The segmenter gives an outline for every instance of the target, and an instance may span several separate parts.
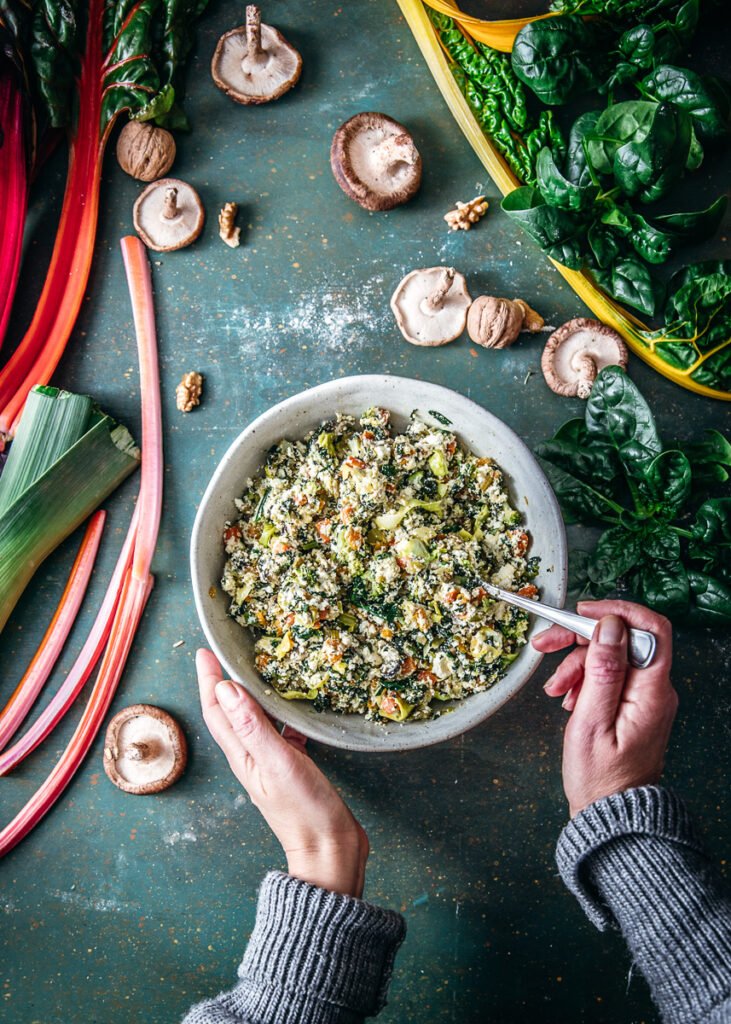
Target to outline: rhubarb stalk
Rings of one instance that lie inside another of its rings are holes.
[[[133,309],[139,356],[142,415],[142,462],[140,491],[138,500],[139,518],[136,530],[132,566],[125,574],[120,600],[116,610],[107,648],[86,708],[71,740],[45,782],[16,816],[0,833],[0,857],[4,855],[27,835],[59,799],[88,752],[107,712],[124,669],[133,638],[153,584],[150,568],[158,533],[162,503],[162,426],[156,339],[150,270],[144,247],[138,238],[125,237],[121,244]]]
[[[65,588],[55,613],[38,649],[25,673],[0,715],[0,751],[4,748],[25,719],[52,670],[62,650],[86,593],[103,531],[106,515],[105,511],[98,511],[91,518],[72,568]]]
[[[94,669],[107,643],[120,597],[123,582],[131,563],[135,542],[139,508],[136,508],[124,543],[107,590],[88,637],[66,678],[56,693],[38,717],[14,745],[0,754],[0,776],[8,774],[38,746],[55,727],[77,698]]]

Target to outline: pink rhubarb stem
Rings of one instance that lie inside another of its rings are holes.
[[[15,744],[0,755],[0,776],[7,775],[48,736],[77,698],[94,669],[107,643],[118,604],[124,578],[131,564],[137,530],[138,512],[136,508],[124,543],[105,595],[87,640],[63,683],[41,714]]]
[[[97,511],[91,518],[72,568],[65,588],[55,613],[37,651],[23,677],[0,714],[0,751],[4,748],[25,719],[52,670],[64,646],[84,598],[98,551],[106,517],[105,511]]]
[[[59,798],[88,753],[112,700],[125,666],[130,647],[152,585],[149,571],[157,539],[162,505],[162,425],[156,338],[149,263],[141,240],[127,236],[121,243],[134,314],[140,367],[142,418],[142,459],[140,492],[138,500],[139,515],[132,568],[126,573],[107,648],[86,708],[72,739],[49,776],[34,795],[15,817],[0,833],[0,858],[25,837],[45,815]]]

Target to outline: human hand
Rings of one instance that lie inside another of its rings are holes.
[[[638,604],[616,600],[579,602],[578,613],[601,620],[591,641],[578,637],[566,628],[555,626],[533,637],[533,647],[544,653],[559,651],[577,642],[577,647],[569,653],[545,685],[548,696],[564,696],[563,705],[571,714],[564,736],[563,755],[563,781],[571,816],[598,799],[630,788],[654,783],[659,780],[678,700],[669,676],[672,657],[672,631],[667,619]],[[627,662],[627,626],[651,631],[656,635],[657,649],[651,667],[636,670]]]
[[[369,851],[367,835],[331,784],[305,752],[305,737],[286,726],[280,735],[263,710],[244,688],[224,678],[219,664],[212,652],[202,649],[197,652],[196,663],[203,716],[210,732],[226,756],[232,771],[245,788],[252,802],[260,811],[284,849],[290,875],[330,891],[361,897],[363,889],[366,861]]]

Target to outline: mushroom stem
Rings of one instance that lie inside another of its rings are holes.
[[[170,220],[174,219],[178,214],[177,197],[178,193],[178,189],[173,186],[166,188],[164,199],[162,214],[163,218]]]
[[[144,761],[151,755],[151,748],[150,744],[142,741],[138,741],[130,744],[127,754],[127,756],[130,760],[139,761]]]
[[[583,399],[588,398],[597,375],[597,366],[594,360],[588,353],[584,352],[579,354],[575,361],[575,366],[579,373],[577,396]]]
[[[424,300],[424,308],[430,313],[435,313],[443,307],[446,297],[452,286],[454,280],[455,272],[455,268],[444,268],[436,288],[433,293]]]
[[[261,56],[263,52],[261,44],[261,13],[260,8],[256,5],[247,5],[246,10],[246,32],[248,56],[249,60],[256,62]]]

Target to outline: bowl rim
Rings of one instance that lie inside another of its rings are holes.
[[[497,700],[481,715],[460,721],[455,715],[455,728],[446,735],[435,735],[426,728],[412,735],[401,727],[391,743],[380,746],[349,733],[347,728],[336,728],[324,738],[320,729],[312,736],[299,720],[292,720],[288,712],[287,702],[280,698],[276,702],[276,710],[271,710],[274,703],[230,664],[209,622],[204,597],[209,598],[210,581],[206,587],[198,571],[197,558],[207,508],[217,491],[220,479],[241,448],[255,433],[289,407],[304,402],[315,406],[322,398],[331,398],[333,392],[351,383],[375,389],[384,385],[416,385],[433,391],[437,401],[439,393],[456,397],[476,414],[494,421],[501,431],[507,432],[528,462],[557,525],[555,566],[553,580],[557,594],[556,603],[562,608],[566,599],[568,575],[568,550],[565,526],[555,494],[535,455],[517,433],[496,415],[459,391],[421,379],[389,374],[353,374],[331,379],[295,393],[265,410],[247,424],[232,441],[219,461],[200,500],[191,534],[190,547],[191,581],[197,616],[207,641],[225,672],[244,686],[264,709],[279,721],[317,742],[337,748],[356,752],[392,754],[416,750],[452,740],[466,732],[483,724],[526,686],[540,665],[544,656],[532,648],[530,665],[507,686],[503,687]],[[507,677],[486,692],[495,694]],[[348,715],[337,715],[338,723],[347,722]],[[257,672],[257,683],[264,683]],[[323,409],[322,418],[328,418]],[[427,727],[428,721],[419,724]]]

